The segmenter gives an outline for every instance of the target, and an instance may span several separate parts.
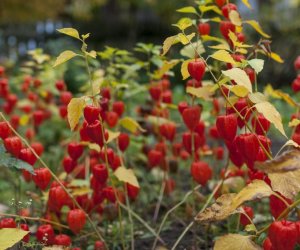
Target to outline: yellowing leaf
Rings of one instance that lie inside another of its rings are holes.
[[[213,46],[209,46],[209,48],[220,50],[230,50],[230,48],[228,44],[225,44],[224,43],[217,45]]]
[[[285,93],[280,90],[274,90],[274,94],[280,98],[281,98],[288,104],[292,107],[297,107],[298,105],[291,96]]]
[[[190,60],[185,60],[181,65],[181,70],[182,78],[183,80],[187,79],[190,75],[188,71],[188,63],[194,60],[195,59],[188,59]]]
[[[219,8],[215,5],[206,6],[204,5],[200,5],[199,8],[202,13],[208,12],[209,11],[213,11],[218,14],[221,15],[222,13]]]
[[[120,132],[116,132],[108,130],[107,129],[108,133],[108,136],[109,134],[107,142],[108,143],[116,139],[117,139],[120,134]]]
[[[295,127],[299,125],[300,124],[300,120],[295,118],[290,122],[289,122],[288,126],[291,127]]]
[[[161,79],[163,75],[169,71],[171,69],[177,64],[179,63],[179,60],[172,60],[170,61],[164,61],[162,67],[155,71],[153,77],[155,79]]]
[[[25,231],[21,229],[13,228],[2,228],[4,229],[0,229],[0,249],[3,250],[7,249],[14,246],[17,243],[22,240],[24,236],[26,236],[29,232],[30,231]]]
[[[266,119],[270,122],[286,137],[286,135],[283,127],[281,115],[280,114],[272,104],[268,102],[263,102],[255,104],[255,107],[259,113],[263,114]]]
[[[205,86],[197,88],[191,87],[187,87],[186,92],[199,98],[206,100],[211,100],[211,97],[214,93],[213,89],[214,85],[208,85],[206,86]]]
[[[239,68],[234,68],[221,72],[226,76],[230,78],[230,79],[235,81],[237,85],[239,85],[243,86],[248,89],[251,94],[252,92],[252,85],[250,80],[248,76],[245,71]]]
[[[84,98],[72,98],[67,108],[68,112],[68,119],[70,126],[71,130],[75,130],[74,129],[78,123],[81,116],[86,103],[85,102]]]
[[[249,91],[246,87],[238,85],[230,85],[228,86],[227,84],[226,88],[227,88],[237,96],[240,97],[244,97],[248,95]]]
[[[85,51],[85,54],[88,56],[93,57],[91,58],[96,58],[97,54],[96,51],[93,50],[89,52]]]
[[[203,45],[199,39],[197,42],[194,42],[185,46],[180,50],[180,54],[185,57],[193,59],[195,58],[195,55],[200,55],[204,53],[205,51],[205,49]]]
[[[207,35],[203,35],[202,37],[201,35],[201,39],[205,42],[206,41],[214,41],[222,43],[224,42],[224,40],[220,38]]]
[[[73,28],[63,28],[61,29],[57,29],[57,31],[64,34],[78,39],[81,40],[79,34],[77,30]]]
[[[79,54],[74,53],[73,51],[67,50],[63,52],[56,58],[56,60],[53,66],[54,67],[55,67],[63,63],[64,63],[69,60],[78,55]]]
[[[101,149],[99,145],[95,143],[85,142],[87,141],[83,141],[79,143],[82,145],[84,145],[89,147],[89,149],[94,150],[97,152],[100,152],[101,150]]]
[[[260,34],[264,37],[266,38],[270,38],[270,36],[263,31],[260,25],[257,21],[253,20],[248,20],[244,22],[248,24],[251,26]]]
[[[195,8],[191,6],[186,6],[188,7],[184,7],[176,10],[177,12],[186,13],[192,13],[197,14],[197,12]]]
[[[191,24],[193,24],[191,19],[189,18],[182,18],[175,24],[172,25],[177,27],[182,31],[186,29],[191,26],[193,25]]]
[[[292,150],[286,152],[272,160],[267,161],[263,163],[256,163],[254,167],[266,173],[270,179],[273,190],[279,192],[288,198],[293,199],[295,195],[297,195],[300,190],[300,150]]]
[[[157,126],[160,126],[161,124],[168,123],[172,123],[172,121],[165,118],[154,116],[150,115],[147,117],[147,121]]]
[[[179,34],[178,35],[178,40],[184,45],[189,44],[192,39],[195,35],[195,33],[191,33],[191,34],[185,36],[185,35],[181,33]]]
[[[117,180],[122,181],[130,184],[136,187],[139,187],[139,185],[136,177],[132,169],[126,169],[123,165],[115,170],[114,175],[119,179]]]
[[[279,63],[284,63],[284,60],[280,57],[281,56],[273,52],[271,52],[270,57],[275,61]]]
[[[128,130],[133,133],[136,133],[139,129],[142,132],[146,131],[136,122],[136,121],[129,117],[126,117],[122,118],[119,122],[119,124],[124,128]]]
[[[23,126],[27,125],[30,119],[29,115],[22,115],[19,122],[21,126]]]
[[[255,92],[255,93],[248,94],[250,95],[248,97],[251,102],[255,104],[263,102],[266,102],[267,101],[267,97],[263,94],[259,92]]]
[[[178,37],[176,34],[175,36],[167,37],[163,43],[163,52],[162,54],[163,56],[168,52],[172,45],[175,45],[173,44],[178,43],[177,37]]]
[[[224,50],[219,50],[217,51],[213,54],[209,57],[211,57],[217,60],[228,63],[235,64],[235,62],[233,58],[231,56],[228,51]]]
[[[255,71],[257,74],[261,72],[264,66],[264,60],[260,59],[251,59],[253,60],[249,60],[248,63]]]
[[[229,18],[232,23],[237,26],[241,26],[242,25],[242,21],[238,12],[234,10],[231,10],[229,13]]]
[[[83,187],[80,187],[72,189],[72,193],[74,196],[78,196],[83,195],[90,194],[94,191],[93,190],[86,186],[81,186]]]
[[[249,2],[248,0],[242,0],[243,3],[250,9],[252,9],[252,7]]]
[[[259,250],[262,248],[261,247],[255,244],[251,239],[252,238],[251,236],[247,236],[236,234],[227,234],[227,235],[220,237],[216,240],[215,245],[213,249],[216,250]]]

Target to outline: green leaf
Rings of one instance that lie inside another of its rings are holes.
[[[186,29],[191,26],[193,25],[191,24],[193,24],[191,19],[189,18],[182,18],[175,24],[172,25],[177,27],[182,31]]]
[[[56,60],[53,66],[54,67],[55,67],[63,63],[64,63],[69,60],[76,56],[77,56],[79,55],[73,52],[74,51],[67,50],[63,52],[56,58]]]
[[[3,250],[7,249],[14,246],[17,243],[22,240],[24,236],[25,236],[30,232],[21,229],[13,228],[2,228],[4,229],[0,229],[0,249]]]
[[[79,34],[77,30],[73,28],[63,28],[61,29],[57,29],[57,31],[64,34],[75,38],[81,40]],[[83,36],[85,36],[89,35],[87,34],[85,35]]]
[[[34,174],[34,170],[33,167],[29,164],[21,160],[14,158],[8,154],[7,154],[5,149],[3,145],[0,145],[0,166],[1,166],[9,168],[23,169],[26,170],[32,174]]]
[[[191,6],[186,6],[188,7],[179,8],[181,9],[176,10],[177,12],[186,13],[190,13],[197,14],[197,12],[195,8]]]

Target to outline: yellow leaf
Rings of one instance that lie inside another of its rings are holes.
[[[266,102],[267,101],[267,97],[263,94],[259,92],[255,92],[255,93],[248,94],[250,95],[248,97],[251,102],[255,104],[263,102]]]
[[[251,94],[252,92],[252,85],[248,75],[247,75],[245,71],[239,68],[234,68],[224,71],[222,71],[223,74],[236,82],[237,86],[238,85],[244,86],[247,90],[248,89]]]
[[[284,60],[280,57],[281,56],[275,53],[276,52],[271,52],[270,57],[274,60],[279,63],[284,63]]]
[[[136,187],[139,187],[138,181],[132,169],[126,169],[123,165],[115,170],[114,175],[119,179],[117,180],[122,181],[130,184]]]
[[[58,246],[54,245],[54,246],[47,247],[43,247],[42,250],[64,250],[64,247],[62,246]]]
[[[248,20],[244,22],[248,24],[251,26],[260,34],[264,37],[269,38],[271,37],[263,31],[260,25],[257,21],[253,20]]]
[[[263,70],[264,64],[264,60],[260,59],[251,59],[253,60],[249,60],[248,63],[255,71],[257,74],[261,72]]]
[[[190,75],[188,71],[188,63],[194,60],[195,59],[188,59],[190,60],[185,60],[181,65],[181,70],[182,78],[183,80],[187,79]]]
[[[22,240],[24,236],[25,236],[30,232],[15,228],[2,228],[4,229],[0,229],[0,249],[3,250],[7,249],[14,246],[16,243]]]
[[[211,18],[210,21],[214,22],[218,22],[218,23],[222,21],[223,20],[219,17],[213,17],[215,18]]]
[[[263,114],[266,119],[271,123],[286,137],[287,137],[284,130],[282,122],[282,119],[280,114],[272,104],[268,102],[262,102],[260,103],[256,103],[254,107],[256,108],[259,113]]]
[[[172,45],[175,45],[173,44],[178,43],[177,35],[169,37],[168,37],[164,40],[163,45],[163,51],[162,56],[166,55],[167,51],[168,52]]]
[[[184,13],[192,13],[197,14],[197,12],[195,8],[191,6],[186,6],[188,7],[184,7],[176,10],[177,12]]]
[[[295,127],[299,125],[300,124],[300,120],[295,118],[290,122],[289,122],[288,126],[291,127]]]
[[[54,67],[55,67],[63,63],[64,63],[69,60],[78,55],[79,54],[74,53],[73,51],[67,50],[63,52],[56,58],[56,60],[53,66]]]
[[[23,126],[27,125],[29,121],[30,117],[27,115],[22,115],[20,119],[20,125]]]
[[[248,0],[242,0],[243,3],[250,9],[252,9],[252,7],[249,2]]]
[[[125,117],[123,118],[119,121],[119,124],[126,129],[133,133],[136,133],[139,129],[142,132],[146,131],[136,122],[136,121],[129,117]]]
[[[285,93],[280,90],[274,90],[274,93],[277,97],[278,95],[280,99],[281,98],[288,104],[292,107],[297,107],[298,105],[290,95]]]
[[[77,30],[73,28],[63,28],[61,29],[57,29],[57,31],[64,34],[78,39],[81,40],[79,34]]]
[[[259,250],[262,248],[261,247],[255,244],[252,240],[252,236],[248,236],[236,234],[227,234],[227,235],[220,237],[216,240],[215,245],[213,249],[216,250]]]
[[[67,108],[68,112],[68,119],[70,126],[71,130],[75,130],[74,129],[78,123],[81,116],[86,103],[85,102],[84,98],[72,98]]]
[[[178,35],[178,40],[184,45],[189,44],[194,36],[195,36],[195,33],[191,33],[191,34],[185,36],[185,35],[181,33],[179,34]]]
[[[116,139],[120,134],[120,132],[116,132],[108,130],[107,129],[108,133],[108,136],[109,134],[107,142],[108,143]]]
[[[93,57],[91,58],[96,58],[97,54],[96,51],[93,50],[89,52],[85,51],[85,54],[88,56]]]
[[[83,187],[80,187],[72,189],[72,193],[74,196],[78,196],[83,195],[90,194],[94,191],[93,190],[86,186],[81,186]]]
[[[191,87],[187,87],[186,92],[197,97],[209,101],[207,100],[211,100],[211,96],[215,93],[212,90],[214,86],[215,85],[208,85],[206,86],[205,86],[197,88]]]
[[[191,24],[193,24],[191,19],[189,18],[182,18],[175,24],[172,25],[177,27],[182,31],[186,29],[191,26],[193,25]]]
[[[220,50],[230,50],[230,48],[228,44],[225,44],[223,43],[218,45],[212,46],[207,46],[210,48]]]
[[[240,97],[244,97],[248,95],[249,91],[246,87],[238,85],[226,85],[226,89],[227,88],[237,96]]]
[[[295,195],[299,194],[300,188],[300,150],[292,150],[286,152],[272,160],[261,163],[256,163],[254,167],[266,173],[271,181],[271,185],[274,191],[280,192],[280,193],[288,198],[293,199]]]
[[[240,26],[242,25],[242,21],[238,12],[234,10],[231,10],[229,13],[229,18],[232,23],[236,26]]]
[[[228,51],[224,50],[219,50],[217,51],[213,54],[209,57],[211,57],[217,60],[228,63],[235,64],[235,62],[233,58],[231,56]]]
[[[203,35],[202,37],[201,35],[201,39],[205,42],[206,41],[214,41],[222,43],[224,42],[224,40],[220,38],[207,35]]]
[[[162,67],[155,71],[153,77],[155,79],[161,79],[164,74],[166,73],[176,65],[179,63],[179,60],[173,60],[169,61],[164,61]]]
[[[100,152],[101,150],[100,146],[98,144],[94,143],[87,142],[85,141],[81,141],[80,144],[83,145],[87,146],[90,148],[88,149],[95,150],[96,152]]]
[[[209,11],[213,11],[218,14],[221,15],[222,13],[219,8],[215,5],[206,6],[204,5],[200,5],[199,8],[202,13],[208,12]]]

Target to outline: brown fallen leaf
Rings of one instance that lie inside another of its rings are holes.
[[[207,208],[196,216],[195,220],[199,222],[206,222],[223,220],[232,214],[237,213],[242,211],[237,210],[244,202],[263,198],[268,197],[274,193],[270,187],[262,180],[255,180],[249,184],[242,189],[238,194],[231,193],[229,194],[225,194],[219,197],[216,201],[211,207]]]
[[[215,243],[214,250],[257,250],[262,249],[261,247],[257,245],[251,240],[251,236],[247,236],[236,234],[228,234],[217,239]]]
[[[300,190],[300,150],[295,149],[295,150],[288,151],[284,153],[272,160],[261,163],[255,165],[255,169],[256,168],[266,173],[271,181],[271,185],[273,190],[279,192],[288,198],[292,199]]]

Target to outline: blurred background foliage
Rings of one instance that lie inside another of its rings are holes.
[[[49,54],[56,55],[66,48],[73,47],[72,41],[61,36],[56,32],[56,28],[69,27],[74,27],[82,33],[90,32],[92,35],[89,43],[93,49],[102,50],[105,44],[124,49],[132,48],[138,42],[149,42],[162,45],[163,39],[177,31],[171,26],[181,15],[174,10],[189,5],[193,5],[193,0],[59,0],[32,0],[28,1],[20,0],[0,0],[0,63],[8,59],[15,62],[26,55],[26,51],[40,47],[44,48]],[[254,10],[247,10],[240,0],[235,0],[244,19],[257,19],[262,25],[265,31],[272,36],[272,49],[284,59],[285,63],[281,64],[271,61],[267,62],[261,80],[266,83],[270,82],[276,87],[289,86],[295,76],[292,64],[296,56],[300,54],[300,0],[250,0]],[[253,43],[257,42],[259,38],[256,33],[251,30],[247,30],[247,38]]]

